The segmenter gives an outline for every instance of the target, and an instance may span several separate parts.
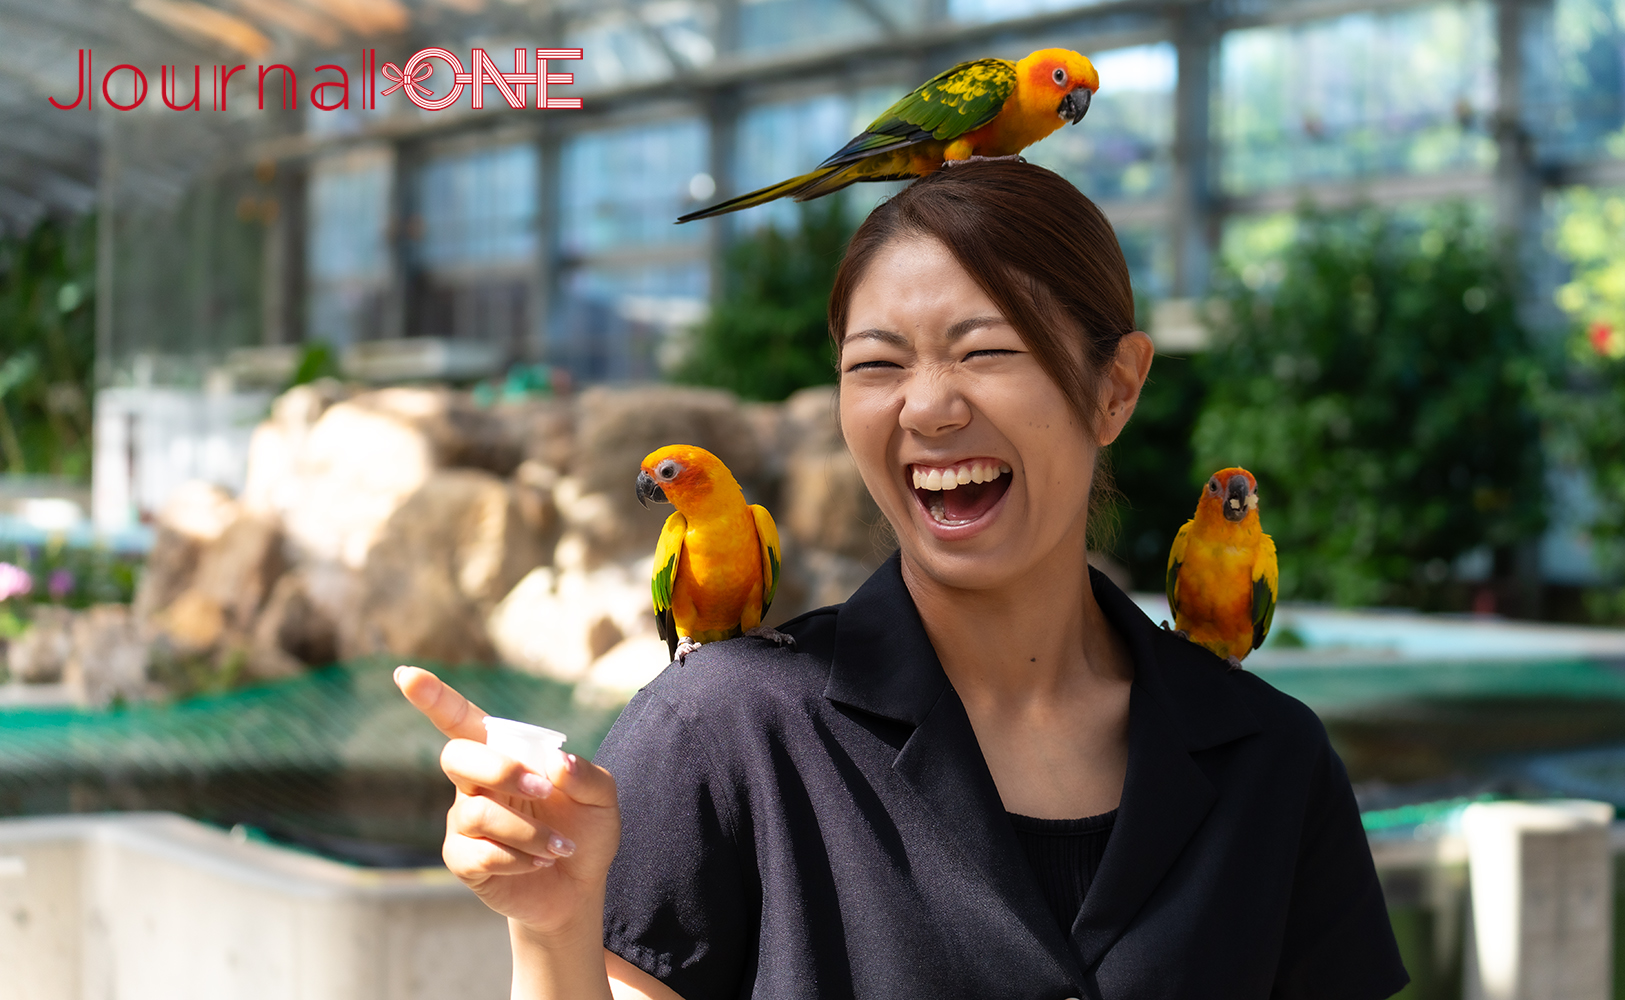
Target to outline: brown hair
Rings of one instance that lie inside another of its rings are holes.
[[[1121,338],[1136,329],[1133,296],[1127,265],[1112,228],[1100,209],[1066,180],[1047,169],[1015,160],[955,164],[916,182],[876,208],[853,235],[836,276],[828,309],[830,331],[839,354],[846,332],[851,298],[876,254],[895,241],[929,236],[943,244],[990,298],[1065,397],[1086,428],[1094,429],[1099,408],[1096,386],[1115,358]],[[1099,451],[1090,500],[1090,535],[1095,545],[1110,538],[1109,501],[1115,497],[1104,452]]]
[[[1095,385],[1115,358],[1120,338],[1135,329],[1134,301],[1126,262],[1111,226],[1099,208],[1062,177],[1042,167],[1015,160],[955,164],[918,181],[872,211],[851,239],[835,280],[828,311],[831,334],[839,351],[846,332],[851,297],[877,252],[899,239],[929,237],[943,244],[997,306],[1046,373],[1062,391],[1086,428],[1094,428],[1098,407]]]

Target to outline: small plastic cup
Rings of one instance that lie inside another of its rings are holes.
[[[522,763],[533,772],[546,774],[553,760],[559,753],[566,738],[565,734],[546,728],[508,719],[488,716],[483,720],[487,735],[486,744],[493,749]]]

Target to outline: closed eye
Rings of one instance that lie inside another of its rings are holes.
[[[869,360],[871,361],[856,362],[846,368],[845,372],[850,373],[867,370],[879,370],[885,368],[902,368],[897,363],[885,360]]]
[[[1012,356],[1022,352],[1011,349],[982,349],[968,352],[965,357],[966,360],[976,357],[991,357]]]

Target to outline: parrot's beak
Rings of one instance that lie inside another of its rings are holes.
[[[1080,86],[1067,93],[1061,102],[1058,110],[1059,116],[1066,119],[1072,124],[1076,124],[1085,116],[1090,106],[1092,98],[1092,91],[1085,86]]]
[[[1241,522],[1254,505],[1248,501],[1251,493],[1247,477],[1235,473],[1229,478],[1222,507],[1224,518],[1233,522]]]
[[[646,471],[640,470],[636,482],[637,497],[640,504],[647,509],[649,500],[661,503],[669,502],[655,479]]]

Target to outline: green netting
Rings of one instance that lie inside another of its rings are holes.
[[[368,661],[332,667],[293,680],[171,704],[145,704],[109,711],[19,708],[0,710],[0,816],[131,809],[168,809],[224,825],[241,824],[266,831],[273,837],[358,861],[387,864],[434,860],[443,831],[443,814],[453,794],[437,763],[445,739],[400,696],[391,679],[393,663]],[[575,706],[572,686],[501,669],[465,667],[434,669],[488,713],[537,723],[568,733],[570,749],[591,758],[619,710]]]

